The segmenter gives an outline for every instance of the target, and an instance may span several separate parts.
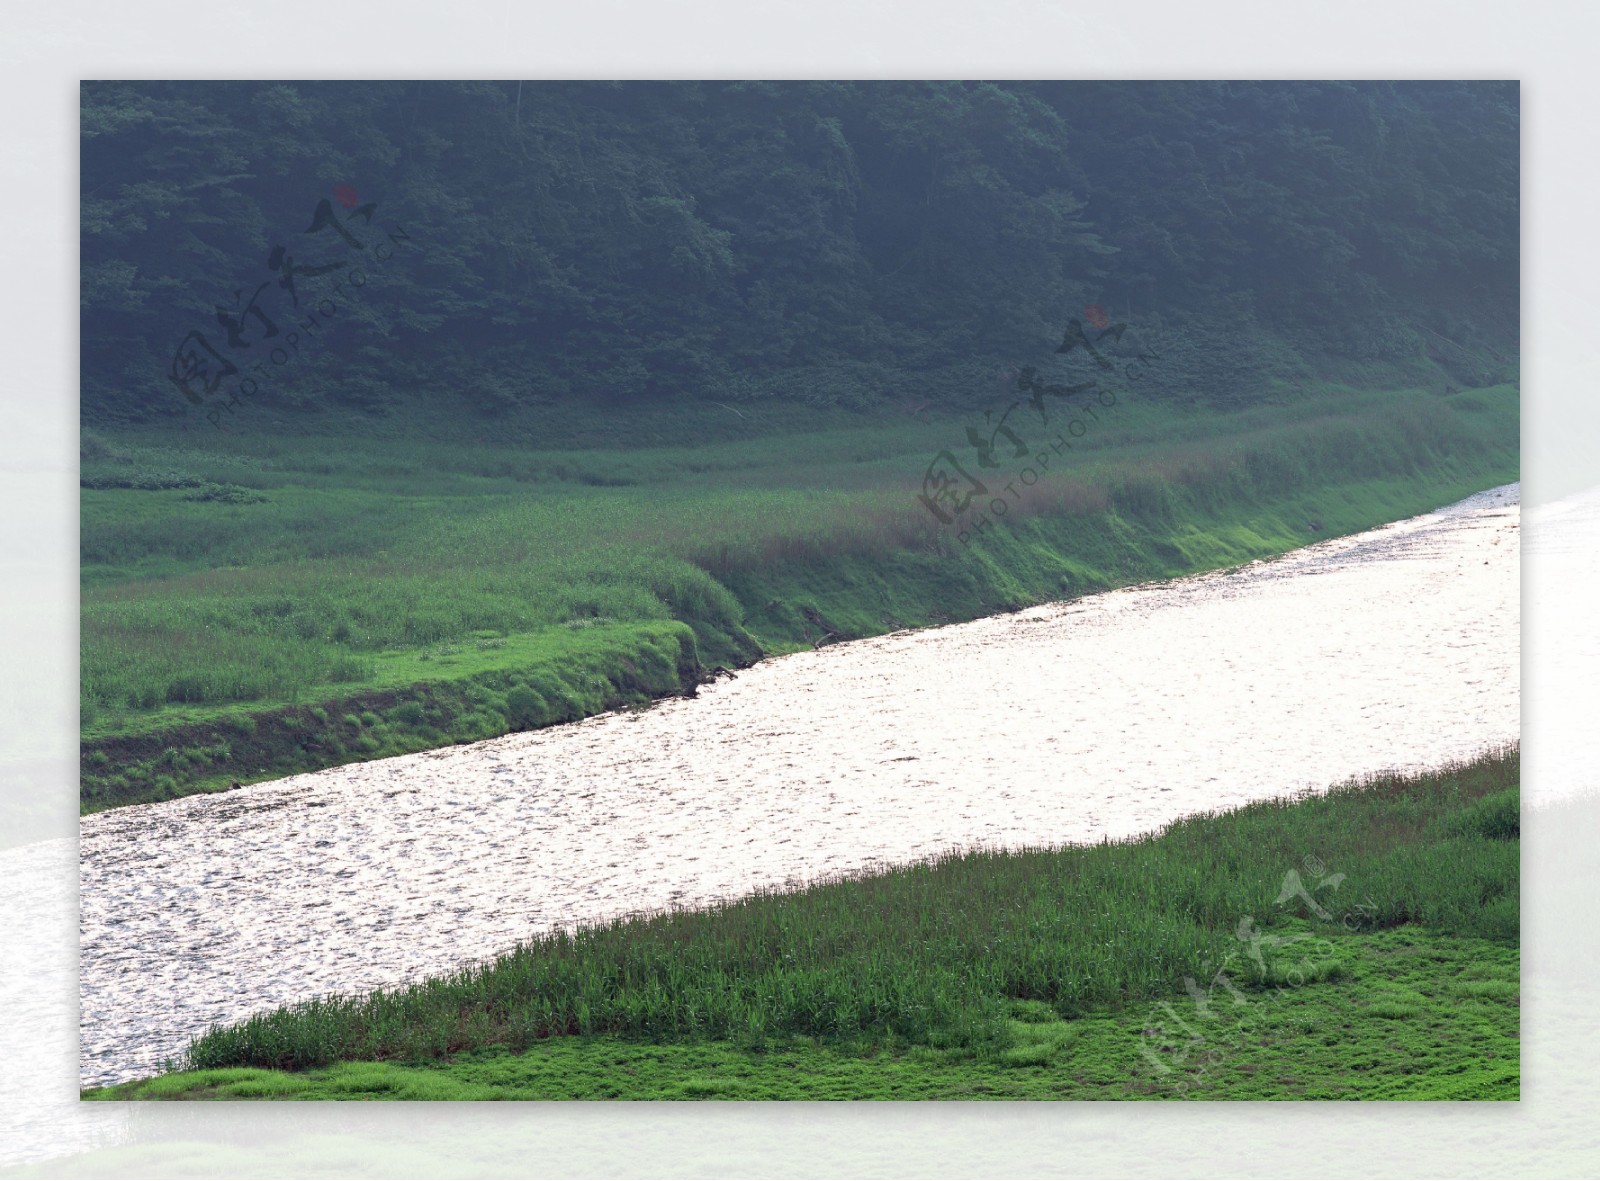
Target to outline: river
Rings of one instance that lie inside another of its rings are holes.
[[[1176,818],[1384,770],[1434,767],[1519,738],[1519,489],[1509,484],[1429,514],[1234,570],[1124,589],[950,627],[902,632],[769,660],[687,698],[460,747],[329,769],[238,790],[98,813],[80,822],[80,1072],[85,1085],[150,1075],[208,1025],[314,995],[392,986],[497,954],[531,933],[927,857],[956,847],[1048,845],[1144,833]]]

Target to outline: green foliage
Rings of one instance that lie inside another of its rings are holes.
[[[902,1100],[1515,1100],[1520,1095],[1518,957],[1514,947],[1407,928],[1339,935],[1339,950],[1352,966],[1352,980],[1305,983],[1253,998],[1247,1007],[1213,1003],[1207,1020],[1194,1020],[1192,999],[1176,988],[1167,1000],[1102,1009],[1065,1022],[1041,1002],[1016,1002],[1003,1039],[988,1053],[891,1041],[863,1044],[796,1038],[758,1049],[712,1040],[657,1042],[604,1033],[547,1039],[519,1053],[502,1048],[466,1050],[441,1060],[348,1062],[295,1073],[236,1067],[175,1073],[82,1093],[90,1101],[292,1098],[307,1100]],[[1183,1039],[1169,1074],[1157,1072],[1143,1052],[1172,1011],[1188,1013],[1199,1043]],[[1400,1018],[1383,1015],[1400,1004],[1413,1012]]]
[[[252,504],[265,502],[268,498],[257,492],[233,484],[206,484],[194,491],[186,494],[183,499],[191,501],[213,502],[227,504]]]
[[[1462,835],[1500,840],[1515,840],[1520,838],[1520,798],[1518,792],[1508,791],[1481,799],[1454,821],[1454,830]]]
[[[176,472],[136,471],[125,473],[114,473],[80,476],[80,487],[97,489],[118,488],[152,491],[189,488],[202,489],[208,487],[207,482],[195,476]]]
[[[534,728],[544,723],[549,716],[544,699],[536,692],[525,685],[520,685],[513,688],[507,695],[507,710],[512,725],[518,729]]]
[[[381,684],[352,695],[329,688],[321,705],[272,707],[249,717],[228,709],[193,709],[85,742],[80,759],[81,808],[91,810],[225,788],[230,782],[272,778],[358,759],[385,757],[433,748],[449,742],[487,739],[518,729],[576,718],[686,689],[701,675],[691,629],[679,623],[644,623],[595,628],[579,636],[561,629],[547,635],[519,636],[491,654],[472,651],[424,684],[417,675],[427,654],[397,654],[382,661]]]
[[[843,877],[791,892],[764,891],[698,912],[675,911],[542,936],[493,961],[406,988],[315,999],[210,1030],[190,1044],[187,1066],[309,1069],[344,1060],[433,1059],[491,1046],[519,1052],[548,1037],[615,1033],[655,1040],[720,1039],[758,1047],[787,1038],[894,1041],[1013,1055],[1010,1067],[1045,1066],[1066,1042],[1041,1021],[1046,1009],[1063,1018],[1169,994],[1187,976],[1240,955],[1235,933],[1241,916],[1253,915],[1294,935],[1239,986],[1258,992],[1345,980],[1351,969],[1338,950],[1308,958],[1291,954],[1307,922],[1272,905],[1297,850],[1311,849],[1343,874],[1354,899],[1376,900],[1367,925],[1387,929],[1414,923],[1450,934],[1516,942],[1520,931],[1499,912],[1515,914],[1519,875],[1517,843],[1483,837],[1440,838],[1440,825],[1483,797],[1516,791],[1520,760],[1514,748],[1438,772],[1347,784],[1319,797],[1267,800],[1232,812],[1184,818],[1158,834],[1106,844],[1047,850],[954,853],[877,874]],[[1318,948],[1346,929],[1332,921]]]
[[[182,417],[211,430],[166,377],[177,344],[190,329],[207,330],[225,352],[217,308],[240,314],[260,283],[286,362],[266,360],[257,391],[222,417],[341,412],[406,422],[440,404],[487,427],[562,399],[616,412],[698,398],[739,406],[862,407],[910,398],[972,408],[968,366],[1021,362],[1058,342],[1066,313],[1095,301],[1134,323],[1163,323],[1177,334],[1171,377],[1153,383],[1161,397],[1231,406],[1265,397],[1271,379],[1377,363],[1418,365],[1461,385],[1505,380],[1517,349],[1519,103],[1514,82],[838,82],[85,82],[81,88],[81,266],[83,417],[104,426]],[[365,285],[334,290],[349,272],[297,276],[297,306],[264,262],[282,244],[301,267],[349,261],[331,231],[305,237],[315,209],[342,182],[378,206],[370,222],[329,205],[370,240]],[[286,337],[325,297],[338,307],[317,329]],[[370,257],[394,230],[405,235],[384,263]],[[269,340],[248,320],[257,362]]]

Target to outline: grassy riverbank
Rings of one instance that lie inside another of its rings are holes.
[[[492,963],[403,990],[304,1003],[209,1032],[190,1046],[189,1072],[85,1093],[88,1098],[934,1098],[1515,1098],[1518,1092],[1519,758],[1514,749],[1429,775],[1381,777],[1308,798],[1276,800],[1178,822],[1154,836],[1103,845],[1011,853],[972,853],[786,893],[753,895],[711,910],[628,920],[538,940]]]
[[[1177,992],[1170,1002],[1196,1035],[1181,1031],[1160,1003],[1133,1004],[1123,1011],[1097,1011],[1069,1022],[1029,1006],[1017,1006],[1006,1027],[1008,1047],[994,1055],[928,1047],[842,1047],[804,1038],[758,1051],[728,1042],[653,1043],[605,1034],[554,1039],[528,1051],[470,1051],[436,1064],[348,1063],[298,1073],[234,1067],[181,1073],[85,1094],[100,1100],[373,1100],[426,1101],[539,1100],[1124,1100],[1174,1098],[1218,1100],[1513,1100],[1519,1097],[1519,979],[1516,949],[1505,944],[1405,929],[1332,939],[1348,975],[1343,979],[1247,993],[1247,1007],[1230,1004],[1224,992],[1208,1020],[1196,1022],[1189,997]],[[1179,1030],[1176,1040],[1158,1046],[1147,1032],[1164,1026]]]
[[[81,803],[85,810],[160,799],[545,725],[672,693],[690,692],[706,671],[821,642],[960,620],[1150,579],[1230,566],[1423,511],[1518,475],[1518,393],[1509,385],[1453,395],[1322,386],[1285,391],[1281,402],[1226,414],[1125,398],[1011,499],[1004,517],[962,543],[955,527],[941,527],[915,498],[931,457],[961,442],[966,423],[787,408],[751,420],[732,408],[701,404],[607,420],[546,407],[546,422],[503,423],[492,440],[442,421],[430,442],[333,434],[214,434],[89,435],[84,446]]]

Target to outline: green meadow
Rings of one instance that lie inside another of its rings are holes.
[[[707,910],[638,917],[535,939],[492,962],[399,990],[307,1001],[210,1031],[192,1042],[180,1072],[84,1093],[90,1099],[465,1099],[648,1098],[1517,1099],[1519,1092],[1519,756],[1514,747],[1432,773],[1383,776],[1176,822],[1156,834],[1098,845],[949,854],[929,862],[737,899]]]
[[[1436,507],[1518,475],[1518,390],[1509,384],[1457,393],[1283,385],[1277,400],[1227,413],[1124,395],[1024,488],[1015,483],[1024,459],[985,476],[1007,508],[980,531],[940,525],[917,499],[925,470],[941,449],[961,450],[969,422],[882,411],[684,402],[619,410],[544,402],[484,430],[483,422],[440,415],[426,430],[372,416],[300,415],[292,423],[246,407],[227,430],[85,432],[81,453],[81,806],[88,811],[495,736],[693,690],[710,673],[809,645],[972,618],[1152,579],[1229,567]],[[1062,429],[1028,429],[1031,457]]]

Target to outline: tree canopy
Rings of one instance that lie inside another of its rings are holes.
[[[251,379],[244,396],[289,407],[319,400],[382,413],[419,394],[489,416],[532,398],[779,398],[861,405],[916,389],[955,390],[977,366],[1047,354],[1074,309],[1099,303],[1119,320],[1158,321],[1182,336],[1226,332],[1238,348],[1194,352],[1185,397],[1223,405],[1259,396],[1262,356],[1397,361],[1448,348],[1516,350],[1518,302],[1518,92],[1515,82],[244,82],[105,82],[82,84],[82,406],[86,420],[132,423],[199,411]]]

